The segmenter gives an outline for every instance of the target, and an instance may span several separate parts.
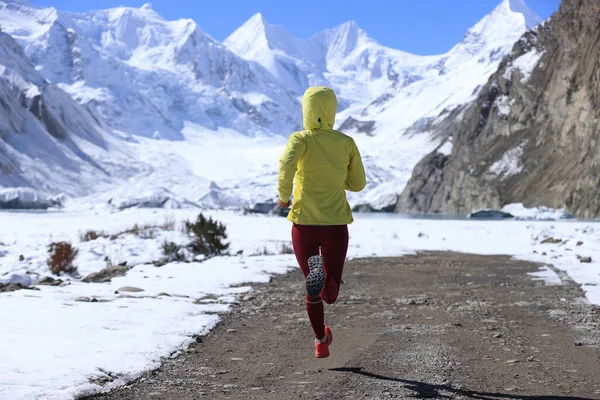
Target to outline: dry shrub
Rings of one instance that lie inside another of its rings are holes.
[[[176,223],[174,216],[170,215],[166,216],[162,224],[158,225],[157,227],[167,231],[175,231]]]
[[[80,236],[81,243],[82,242],[86,242],[95,240],[101,237],[108,237],[108,235],[102,231],[88,230]]]
[[[223,254],[229,248],[229,244],[224,242],[227,238],[226,227],[221,223],[210,218],[207,219],[203,214],[199,214],[195,222],[185,221],[184,226],[188,235],[192,236],[192,241],[188,248],[195,254],[203,255],[210,257]]]
[[[289,246],[290,245],[283,243],[280,249],[280,255],[290,255],[295,254],[293,248]]]
[[[168,262],[179,261],[185,261],[185,257],[182,251],[181,246],[173,242],[165,241],[162,245],[162,251],[165,257],[164,261]]]
[[[72,274],[77,271],[77,267],[72,264],[79,251],[73,247],[69,242],[54,242],[49,245],[49,253],[50,255],[47,261],[48,266],[51,272],[56,275],[67,274]]]

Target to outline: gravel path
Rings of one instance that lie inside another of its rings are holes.
[[[174,359],[167,360],[161,368],[122,388],[90,398],[95,400],[178,399],[356,399],[360,398],[509,399],[600,399],[600,308],[585,304],[578,286],[566,278],[561,286],[548,286],[527,276],[528,272],[538,271],[539,266],[500,256],[483,256],[449,253],[425,253],[401,258],[357,260],[347,263],[339,303],[326,308],[326,320],[333,330],[332,356],[324,360],[315,360],[312,332],[304,311],[303,281],[299,271],[273,279],[269,284],[255,286],[255,291],[243,296],[238,307],[212,332]]]

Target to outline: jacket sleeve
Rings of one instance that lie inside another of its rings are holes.
[[[360,153],[354,141],[352,140],[348,170],[347,178],[345,184],[345,189],[349,191],[356,192],[360,192],[365,188],[366,184],[366,176]]]
[[[292,195],[293,183],[294,177],[297,170],[297,166],[298,162],[304,154],[306,148],[306,144],[303,138],[299,134],[294,134],[289,137],[288,142],[283,153],[280,158],[279,162],[278,185],[278,194],[281,201],[285,202],[289,201]]]

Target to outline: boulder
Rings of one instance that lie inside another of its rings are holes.
[[[63,282],[63,280],[59,279],[51,278],[53,277],[46,276],[34,282],[33,285],[38,286],[60,286]]]
[[[12,292],[15,291],[24,289],[29,290],[40,290],[36,288],[31,288],[21,285],[23,284],[17,283],[0,283],[0,293]]]
[[[482,210],[473,213],[468,216],[472,219],[491,220],[498,220],[505,219],[514,218],[514,216],[508,213],[502,211],[496,210]]]
[[[112,278],[116,277],[125,276],[126,274],[131,268],[126,265],[126,263],[123,263],[117,266],[110,266],[98,272],[93,273],[85,277],[82,281],[88,283],[103,283],[110,282]]]
[[[6,277],[2,277],[0,280],[2,282],[10,284],[17,284],[21,285],[25,287],[30,287],[32,284],[33,280],[30,275],[26,274],[18,274],[14,273]]]

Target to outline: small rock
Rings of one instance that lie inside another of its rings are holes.
[[[583,245],[585,243],[582,241],[578,241],[576,245],[577,246],[579,247]]]
[[[53,277],[46,276],[34,282],[34,285],[59,286],[60,285],[64,282],[60,279],[51,278]]]
[[[573,344],[577,347],[582,347],[584,344],[581,342],[576,342]]]
[[[590,263],[592,262],[592,258],[590,257],[585,257],[577,256],[577,257],[581,264],[582,263]]]
[[[121,265],[108,267],[98,272],[89,275],[82,279],[82,282],[91,283],[103,283],[110,282],[112,278],[117,277],[125,276],[131,267],[126,267],[126,263],[122,263]]]
[[[21,262],[25,260],[24,256],[22,255],[19,256],[19,261],[21,261]]]
[[[38,288],[34,288],[34,287],[30,288],[25,286],[20,283],[0,283],[0,293],[12,292],[15,291],[24,289],[29,290],[39,290]]]
[[[143,292],[144,290],[140,288],[134,287],[127,286],[120,288],[116,291],[117,293],[122,292],[134,293]]]
[[[557,239],[552,237],[550,237],[545,239],[540,243],[543,244],[559,244],[563,242],[561,239]]]
[[[551,310],[549,313],[549,315],[554,316],[563,316],[567,315],[567,312],[563,310]]]
[[[494,338],[502,338],[503,336],[503,334],[502,333],[498,333],[494,335]]]

